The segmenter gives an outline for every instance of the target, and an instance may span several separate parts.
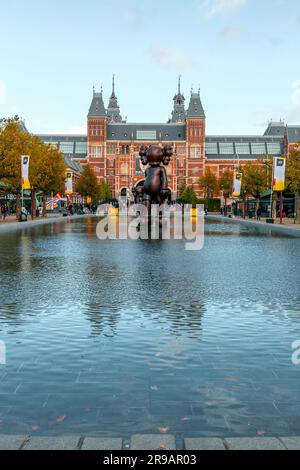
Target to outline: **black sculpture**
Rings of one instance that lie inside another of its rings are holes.
[[[148,166],[145,173],[146,178],[143,186],[135,188],[134,192],[135,202],[142,202],[147,206],[149,216],[151,212],[151,204],[163,204],[167,199],[171,200],[171,192],[168,186],[167,172],[165,166],[168,165],[173,154],[173,150],[170,145],[166,145],[163,147],[156,145],[146,146],[142,145],[139,154],[141,158],[141,163]]]

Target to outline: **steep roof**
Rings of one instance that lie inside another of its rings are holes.
[[[300,126],[287,126],[287,132],[288,142],[291,143],[296,143],[300,142]]]
[[[92,100],[88,114],[88,117],[106,117],[106,112],[103,100],[102,89],[100,93],[93,91],[93,96]]]
[[[64,161],[67,168],[75,171],[79,173],[82,173],[83,169],[81,165],[76,161],[69,157],[65,155],[63,155]]]
[[[268,126],[265,132],[264,133],[265,136],[279,136],[283,137],[285,132],[285,124],[283,121],[277,122],[271,122],[273,121],[269,122]]]
[[[189,106],[187,112],[187,117],[200,117],[204,118],[205,116],[204,110],[202,104],[200,96],[200,90],[198,90],[198,93],[191,92],[191,96]]]
[[[136,140],[147,141],[164,141],[168,142],[173,141],[184,141],[186,137],[186,127],[185,123],[169,123],[165,124],[157,123],[121,123],[119,124],[113,123],[108,125],[107,135],[107,139],[111,141],[117,140],[126,141]]]

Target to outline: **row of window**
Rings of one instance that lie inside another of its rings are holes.
[[[71,155],[76,154],[86,155],[87,153],[87,142],[75,142],[73,141],[55,142],[52,141],[50,142],[45,141],[45,143],[53,146],[54,147],[58,147],[61,152],[65,154]]]
[[[201,137],[202,133],[202,129],[198,127],[191,127],[190,130],[190,137]]]
[[[90,126],[90,135],[93,136],[102,136],[103,134],[103,126],[102,126],[92,125],[94,126]]]
[[[272,142],[274,143],[250,143],[208,142],[206,145],[206,155],[217,155],[221,154],[226,155],[264,155],[268,154],[273,155],[279,155],[282,151],[280,143]],[[59,148],[62,153],[70,155],[87,155],[87,143],[85,142],[63,141],[65,142],[44,142]],[[91,146],[90,150],[90,154],[99,157],[103,156],[103,147],[99,146]],[[117,146],[109,143],[107,146],[107,155],[117,155]],[[130,145],[121,145],[118,152],[122,155],[130,155]],[[191,157],[194,158],[201,157],[200,147],[191,147]],[[176,151],[177,155],[185,156],[186,152],[186,146],[176,146]]]
[[[237,143],[219,142],[221,143],[213,142],[207,142],[206,145],[206,155],[215,155],[219,154],[230,155],[251,155],[249,154],[258,155],[264,155],[268,154],[273,155],[281,154],[281,147],[280,143],[264,143],[266,142],[258,143]]]

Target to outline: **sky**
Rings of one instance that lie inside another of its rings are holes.
[[[86,130],[86,116],[91,102],[93,84],[98,92],[102,86],[106,106],[111,92],[112,73],[116,76],[116,91],[123,118],[127,117],[128,122],[166,122],[171,112],[179,73],[182,77],[182,88],[188,105],[191,88],[201,91],[201,98],[206,113],[208,134],[263,134],[269,120],[277,121],[283,119],[290,124],[300,124],[300,0],[148,0],[0,0],[1,41],[0,46],[0,118],[17,114],[23,118],[29,131],[36,133],[58,132],[81,133]]]

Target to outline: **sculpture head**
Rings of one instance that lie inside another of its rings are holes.
[[[172,146],[166,145],[162,147],[158,145],[154,145],[146,146],[142,145],[140,149],[139,156],[140,154],[142,164],[144,165],[148,164],[153,165],[160,165],[162,162],[164,165],[168,165],[173,154]]]

